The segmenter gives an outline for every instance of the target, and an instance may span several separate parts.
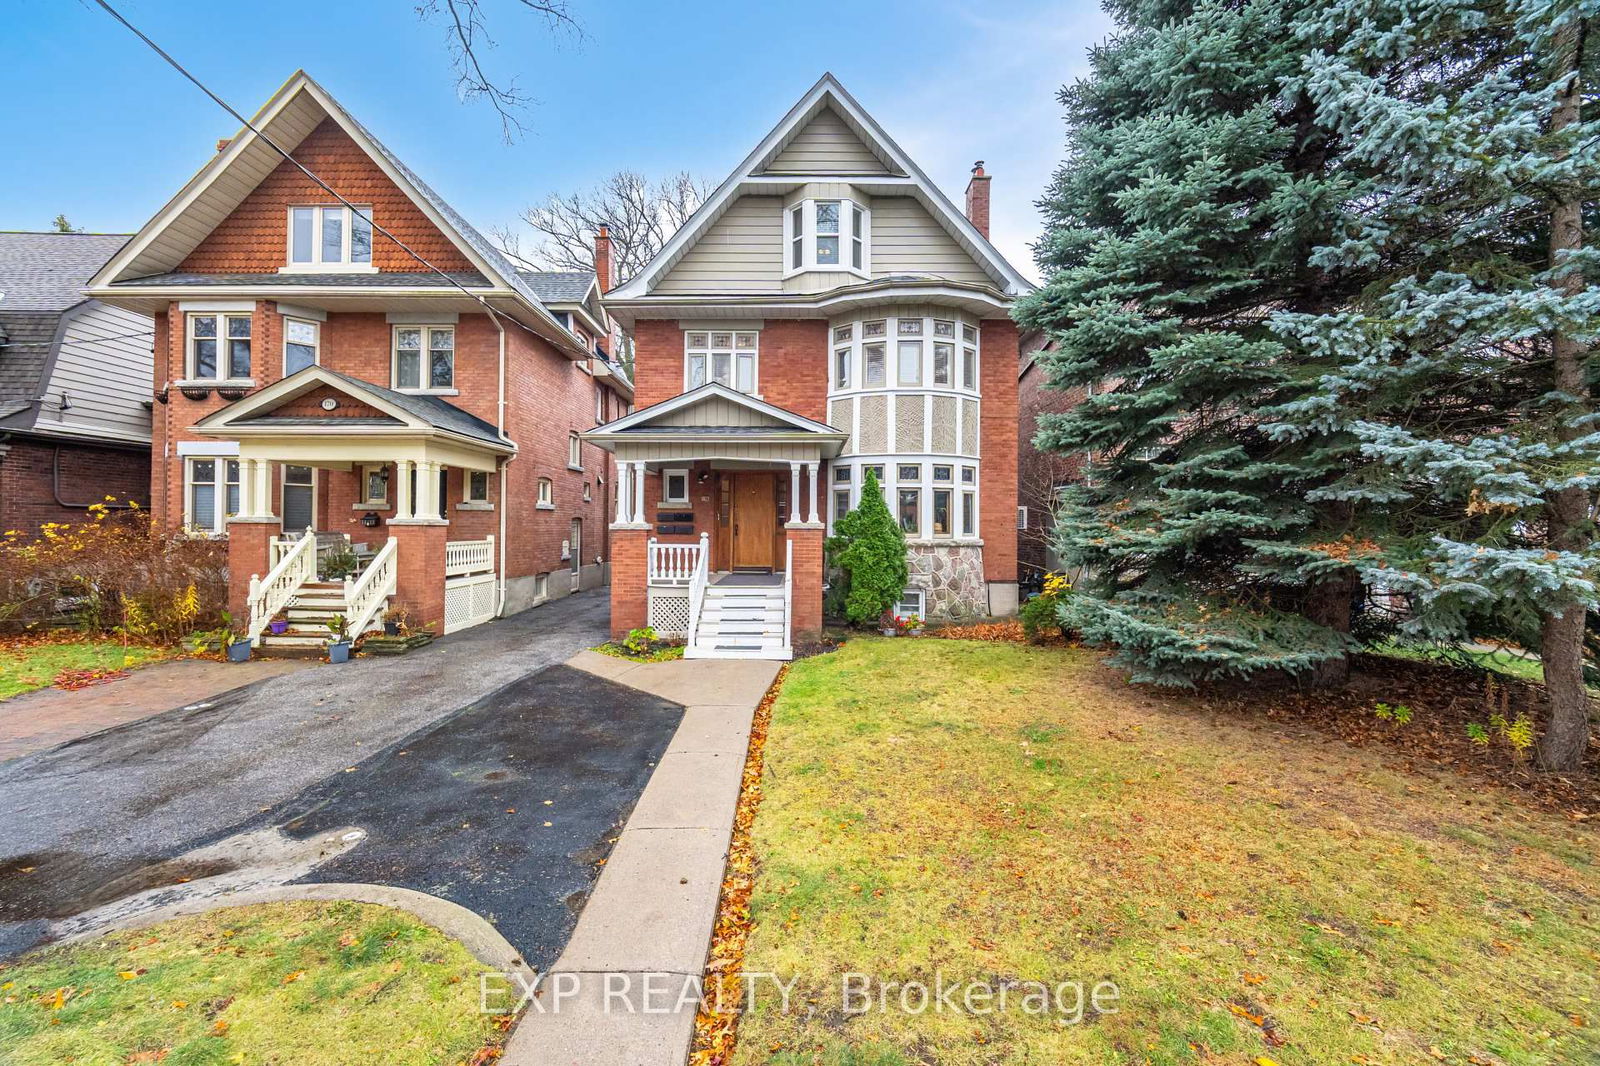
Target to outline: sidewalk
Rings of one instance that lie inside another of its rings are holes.
[[[125,679],[76,690],[45,688],[0,702],[0,761],[14,759],[107,729],[208,699],[260,679],[277,676],[316,665],[311,661],[257,659],[237,664],[209,660],[191,659],[159,663],[135,670]]]
[[[702,660],[641,664],[583,651],[567,665],[685,705],[684,718],[626,825],[564,951],[545,980],[543,994],[527,1010],[511,1038],[502,1061],[507,1066],[682,1066],[688,1055],[701,980],[712,934],[753,716],[782,664],[756,660]]]

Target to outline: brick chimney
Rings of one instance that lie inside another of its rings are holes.
[[[216,151],[219,153],[226,149],[231,144],[232,138],[223,138],[216,141]]]
[[[970,180],[966,190],[966,215],[986,240],[990,236],[990,177],[985,174],[983,161],[979,160],[972,167]]]
[[[612,289],[612,265],[611,242],[608,226],[601,224],[594,242],[594,260],[599,289],[602,295]]]

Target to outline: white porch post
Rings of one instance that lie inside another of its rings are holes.
[[[616,504],[615,525],[626,525],[629,521],[629,495],[631,491],[630,478],[630,463],[618,462],[615,477],[615,486]]]
[[[809,462],[807,466],[810,485],[810,507],[809,524],[816,525],[820,523],[819,512],[819,489],[818,480],[820,462]]]
[[[644,461],[632,463],[634,474],[634,509],[631,521],[635,523],[643,523],[645,511],[645,481],[646,465]]]
[[[258,513],[255,474],[255,461],[241,458],[239,464],[240,501],[237,517],[256,517]]]
[[[255,506],[254,513],[256,517],[269,518],[274,516],[272,501],[272,485],[271,480],[272,462],[259,459],[254,461]]]
[[[799,498],[800,490],[800,463],[792,461],[789,463],[791,478],[791,484],[789,496],[791,505],[789,522],[797,526],[801,521],[800,502]]]
[[[411,488],[411,476],[414,465],[412,460],[398,460],[395,465],[395,499],[396,503],[395,520],[411,520],[414,516],[414,504]]]
[[[433,519],[440,517],[440,502],[438,498],[438,477],[439,463],[432,461],[422,461],[418,463],[417,489],[415,506],[418,518]]]

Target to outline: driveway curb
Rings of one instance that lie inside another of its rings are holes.
[[[750,660],[702,660],[641,664],[583,651],[566,665],[684,704],[684,717],[619,838],[562,955],[541,981],[541,994],[514,1031],[501,1061],[510,1066],[681,1066],[687,1059],[721,888],[754,714],[779,672],[781,663]]]

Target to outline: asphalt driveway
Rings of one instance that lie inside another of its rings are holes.
[[[0,957],[34,944],[53,918],[68,917],[140,884],[140,871],[248,828],[293,822],[288,833],[311,833],[329,821],[366,828],[369,838],[315,878],[395,884],[443,895],[508,923],[509,938],[535,961],[570,927],[568,902],[592,877],[593,851],[631,805],[675,727],[682,708],[571,670],[548,670],[606,637],[608,602],[603,591],[583,594],[451,636],[406,657],[364,659],[263,681],[207,701],[113,729],[0,765]],[[524,887],[538,901],[514,907]],[[469,824],[448,837],[444,826]]]

